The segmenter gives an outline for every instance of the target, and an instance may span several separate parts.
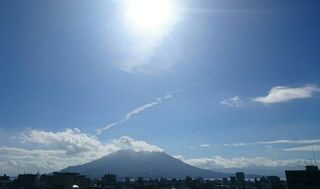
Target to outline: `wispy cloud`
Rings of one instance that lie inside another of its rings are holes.
[[[226,99],[220,102],[220,104],[231,106],[238,107],[242,106],[243,102],[240,98],[239,96],[234,96],[236,97],[231,97],[233,98]]]
[[[249,144],[243,143],[235,143],[231,145],[234,145],[232,146],[238,147],[245,146]]]
[[[320,139],[313,139],[309,140],[311,139],[295,140],[291,140],[281,139],[281,140],[265,141],[260,141],[256,143],[261,144],[311,144],[320,143]]]
[[[315,144],[313,145],[309,145],[297,147],[289,148],[284,149],[284,151],[310,151],[308,152],[314,151],[318,151],[319,153],[320,149],[320,144]]]
[[[319,89],[316,85],[310,84],[299,87],[294,88],[285,86],[278,86],[274,87],[270,90],[266,96],[257,97],[252,100],[255,102],[257,102],[265,104],[271,104],[275,103],[286,102],[291,100],[300,99],[310,98],[314,96],[314,94],[320,92],[320,87]]]
[[[113,127],[121,124],[126,122],[132,118],[132,117],[141,113],[150,108],[163,103],[165,101],[173,97],[173,94],[183,91],[181,90],[177,90],[175,91],[169,92],[165,95],[161,97],[156,98],[155,100],[149,103],[137,107],[125,114],[124,118],[120,120],[109,124],[102,128],[97,129],[97,134],[101,134],[101,132],[112,128]]]
[[[210,148],[212,146],[209,144],[202,144],[200,145],[199,146],[199,147],[204,148]]]
[[[280,139],[278,140],[265,141],[261,141],[246,143],[241,143],[223,144],[223,146],[228,147],[243,147],[255,145],[266,145],[267,148],[271,148],[273,144],[274,145],[301,145],[306,144],[304,145],[311,144],[320,144],[320,139],[306,139],[294,140]]]
[[[182,157],[184,156],[179,155],[178,156],[174,156],[174,157],[194,166],[196,166],[202,168],[209,169],[213,170],[219,168],[240,168],[261,167],[269,167],[273,168],[280,167],[294,167],[304,165],[307,163],[304,159],[294,159],[280,160],[276,160],[265,157],[256,157],[250,158],[244,157],[226,158],[219,156],[208,157],[198,158],[186,159]]]

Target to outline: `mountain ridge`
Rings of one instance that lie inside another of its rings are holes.
[[[150,178],[158,178],[162,177],[171,178],[183,178],[187,176],[197,177],[212,178],[218,178],[227,177],[231,175],[227,173],[215,172],[210,170],[198,168],[191,165],[185,163],[169,155],[164,152],[151,152],[141,151],[137,152],[132,150],[120,150],[107,155],[100,158],[84,164],[75,166],[71,166],[61,170],[60,172],[76,172],[94,178],[101,178],[104,174],[111,173],[116,174],[120,178],[128,177],[135,178],[139,177]]]

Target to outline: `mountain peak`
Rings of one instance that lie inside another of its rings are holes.
[[[138,177],[153,178],[165,177],[168,178],[184,178],[185,176],[206,177],[214,177],[214,178],[226,176],[226,174],[218,173],[203,169],[198,168],[187,164],[169,155],[164,152],[158,151],[151,152],[147,151],[136,151],[128,149],[120,150],[98,159],[82,165],[68,167],[68,168],[61,170],[61,172],[76,172],[93,177],[98,178],[102,176],[107,173],[113,173],[121,177],[126,177],[126,176],[134,178]]]

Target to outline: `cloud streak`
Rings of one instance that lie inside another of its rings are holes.
[[[199,147],[204,148],[210,148],[212,146],[209,144],[202,144],[200,145],[199,146]]]
[[[240,98],[239,96],[237,96],[227,99],[224,100],[219,103],[221,104],[231,106],[237,107],[241,107],[243,103],[243,102]]]
[[[269,167],[273,168],[282,167],[294,167],[304,165],[306,164],[306,161],[302,159],[295,159],[279,160],[275,160],[265,157],[256,157],[250,158],[244,157],[226,158],[219,156],[208,157],[198,158],[186,159],[182,157],[184,156],[179,155],[174,157],[189,164],[201,168],[214,170],[218,168],[240,168],[261,167]]]
[[[285,86],[278,86],[274,87],[270,90],[266,96],[257,97],[252,100],[255,102],[257,102],[265,104],[272,104],[277,103],[286,102],[297,99],[302,99],[309,98],[313,97],[316,93],[320,92],[320,87],[319,89],[316,85],[310,84],[309,85],[305,85],[300,87],[293,88]]]
[[[320,139],[315,139],[307,140],[309,139],[299,140],[287,140],[283,139],[281,140],[265,141],[256,142],[259,144],[309,144],[320,143]]]
[[[291,145],[299,146],[300,144],[300,147],[294,147],[282,149],[285,151],[312,151],[312,149],[315,151],[320,151],[320,139],[307,139],[293,140],[281,139],[279,140],[266,141],[262,141],[247,143],[239,143],[227,144],[223,144],[223,146],[228,147],[244,147],[256,145],[266,145],[266,149],[267,147],[269,149],[273,147],[273,145],[280,145],[293,146]],[[301,145],[305,145],[306,146],[301,146]]]
[[[298,151],[302,152],[304,151],[308,152],[315,151],[320,152],[320,144],[315,144],[313,145],[309,145],[297,147],[289,148],[284,149],[284,151]]]
[[[175,91],[169,92],[165,95],[161,97],[156,98],[155,100],[149,103],[137,107],[125,114],[124,118],[120,120],[109,124],[102,128],[97,129],[97,133],[98,135],[102,133],[103,131],[108,130],[116,126],[124,123],[131,119],[132,117],[137,115],[145,111],[150,108],[158,105],[173,97],[173,94],[183,91],[181,90],[177,90]]]

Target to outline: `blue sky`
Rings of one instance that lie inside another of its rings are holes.
[[[129,139],[131,148],[137,148],[132,143],[160,148],[172,155],[177,155],[186,162],[213,170],[227,168],[224,162],[237,164],[242,156],[247,163],[239,168],[258,167],[261,162],[271,166],[280,162],[283,167],[299,167],[312,158],[312,148],[318,157],[320,149],[319,133],[320,113],[320,76],[319,51],[320,37],[319,2],[315,1],[258,1],[196,1],[186,0],[174,1],[173,13],[161,28],[138,30],[123,16],[127,10],[126,1],[23,1],[0,1],[0,148],[4,171],[15,175],[18,170],[26,170],[35,164],[25,165],[15,152],[31,153],[36,160],[38,150],[55,155],[66,152],[65,159],[71,160],[64,145],[76,150],[71,153],[80,153],[84,157],[75,162],[91,161],[87,153],[92,153],[91,144],[109,145],[106,154],[123,146],[124,139]],[[42,172],[58,169],[69,164],[58,164],[49,170],[38,164],[36,169]],[[77,148],[80,141],[90,144],[88,148]],[[89,156],[97,158],[103,154]],[[204,162],[203,157],[212,160]],[[12,161],[7,157],[16,157]]]

